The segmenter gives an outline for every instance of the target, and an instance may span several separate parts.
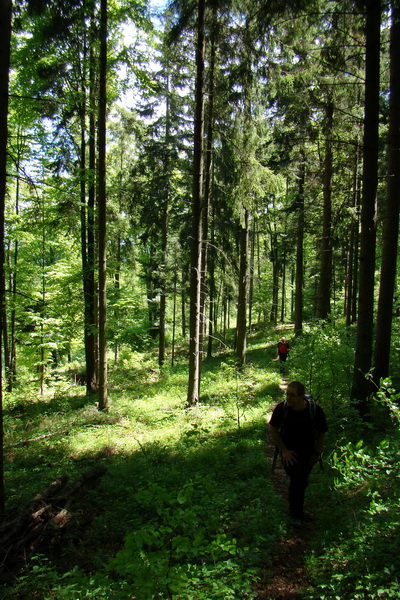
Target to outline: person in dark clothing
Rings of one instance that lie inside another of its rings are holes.
[[[285,337],[282,337],[280,341],[278,342],[277,347],[277,357],[279,361],[280,365],[280,370],[283,374],[284,373],[286,360],[290,350],[290,346],[288,341],[287,341]]]
[[[289,477],[289,510],[293,525],[298,526],[306,519],[304,512],[304,500],[309,475],[314,465],[320,461],[327,428],[327,424],[324,412],[320,406],[314,405],[315,413],[311,414],[311,405],[305,398],[305,388],[301,382],[293,381],[287,385],[286,402],[280,402],[275,408],[270,419],[269,424],[272,438],[281,453],[284,468]]]

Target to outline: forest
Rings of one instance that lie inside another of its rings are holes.
[[[400,0],[4,0],[0,2],[0,598],[28,600],[157,600],[372,600],[400,598],[400,367],[400,307],[397,266],[400,193]],[[314,467],[306,497],[314,520],[307,530],[293,533],[287,520],[286,477],[280,465],[272,472],[273,445],[266,425],[289,380],[301,380],[326,413],[328,428],[322,468]],[[284,335],[291,343],[285,378],[276,359],[277,341]]]

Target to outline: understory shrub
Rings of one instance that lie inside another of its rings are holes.
[[[246,548],[240,549],[235,539],[228,535],[213,502],[213,486],[209,477],[200,477],[187,482],[180,490],[170,492],[156,483],[136,494],[136,500],[147,514],[146,523],[139,529],[130,533],[126,537],[123,549],[109,562],[108,569],[111,575],[128,582],[136,596],[142,600],[150,600],[157,598],[174,598],[175,600],[225,598],[254,598],[251,588],[256,575],[252,569],[243,571],[238,564],[242,559]]]
[[[364,435],[358,430],[363,438],[357,442],[350,442],[336,449],[331,458],[334,475],[331,492],[336,504],[335,512],[325,517],[320,538],[309,561],[314,584],[307,592],[307,600],[377,600],[381,598],[400,598],[400,434],[398,415],[398,396],[387,381],[378,394],[376,399],[379,405],[384,405],[386,412],[386,431],[379,438],[380,428],[372,429],[370,421],[365,424]],[[380,408],[375,402],[371,409],[371,414],[379,413]]]
[[[289,362],[290,371],[295,374],[295,378],[301,380],[305,385],[308,391],[316,398],[320,398],[333,405],[339,397],[349,397],[354,359],[354,348],[350,329],[340,325],[319,322],[314,324],[304,325],[302,334],[296,337],[292,345]]]

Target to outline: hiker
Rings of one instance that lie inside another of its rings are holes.
[[[304,513],[304,499],[309,475],[314,465],[321,460],[321,455],[327,429],[325,414],[320,406],[316,405],[314,400],[307,400],[305,396],[305,388],[301,382],[294,381],[288,384],[286,392],[286,401],[280,402],[273,411],[269,424],[272,438],[281,454],[284,468],[289,477],[289,511],[292,523],[296,528],[309,519]]]
[[[290,346],[288,341],[287,341],[285,337],[282,337],[280,341],[278,342],[277,347],[277,359],[279,360],[281,373],[284,373],[285,369],[285,365],[288,354],[290,350]]]

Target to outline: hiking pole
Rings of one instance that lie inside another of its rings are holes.
[[[276,467],[277,459],[279,454],[279,450],[277,445],[275,445],[275,447],[273,459],[272,464],[271,473],[274,473]]]

